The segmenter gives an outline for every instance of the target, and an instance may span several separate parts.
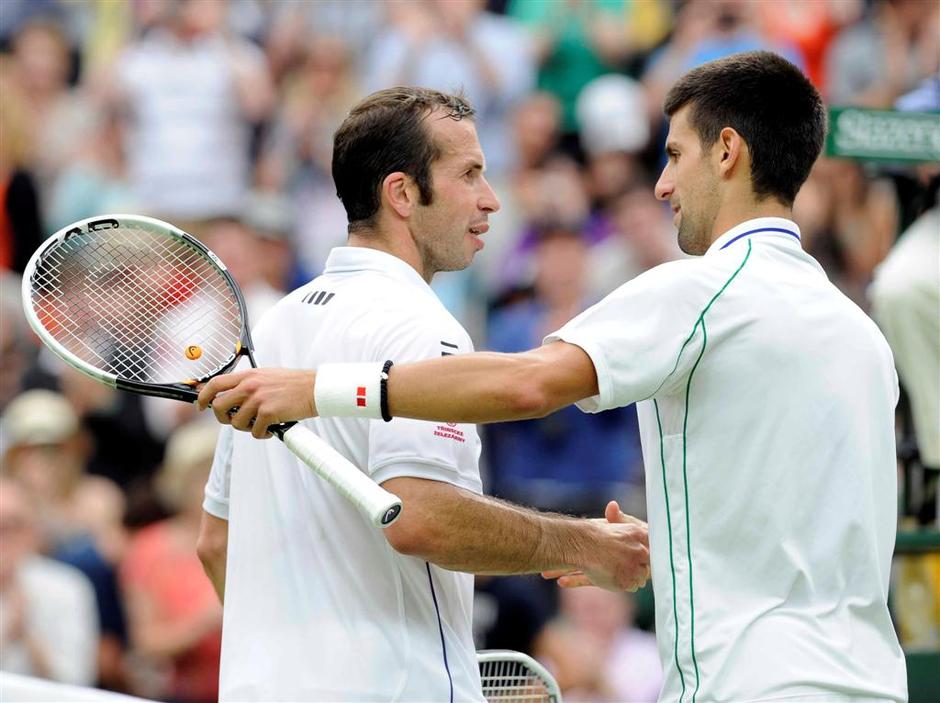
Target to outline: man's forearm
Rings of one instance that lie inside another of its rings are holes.
[[[398,551],[423,558],[447,569],[482,574],[515,574],[568,569],[600,572],[618,580],[620,588],[626,588],[636,572],[638,564],[649,564],[645,525],[638,521],[631,524],[617,525],[540,512],[456,488],[449,484],[418,479],[403,478],[386,481],[383,486],[399,495],[408,508],[400,520],[401,525],[394,525],[387,530],[389,540]]]

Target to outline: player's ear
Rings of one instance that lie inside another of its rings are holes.
[[[719,174],[726,177],[732,175],[737,167],[747,160],[747,146],[740,134],[734,129],[730,127],[725,127],[721,131],[716,142],[712,148],[712,153],[717,157],[717,166]]]
[[[417,190],[413,180],[405,173],[399,171],[388,174],[382,182],[382,199],[387,202],[390,208],[403,218],[410,217],[417,202]]]

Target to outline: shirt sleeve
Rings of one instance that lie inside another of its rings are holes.
[[[439,423],[395,417],[391,422],[373,421],[369,423],[368,473],[379,483],[397,477],[407,476],[446,482],[477,493],[482,491],[478,467],[481,446],[475,425],[470,423]],[[466,332],[455,322],[444,318],[410,315],[383,327],[388,331],[377,338],[374,353],[376,361],[393,360],[396,364],[473,351],[472,344]]]
[[[577,345],[589,355],[597,373],[599,394],[579,401],[577,405],[582,411],[594,413],[622,406],[675,390],[688,375],[695,361],[690,344],[697,329],[698,317],[708,302],[708,283],[697,275],[695,260],[684,260],[661,265],[633,279],[544,339],[543,344],[562,341]]]
[[[231,426],[226,425],[221,428],[211,469],[204,493],[203,509],[208,513],[220,519],[228,520],[233,436],[234,431]]]

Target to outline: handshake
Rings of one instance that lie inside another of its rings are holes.
[[[588,565],[579,569],[565,568],[540,572],[544,579],[557,579],[559,587],[574,588],[584,586],[596,586],[615,591],[625,590],[633,592],[644,586],[650,578],[648,527],[645,522],[622,512],[616,501],[610,501],[606,507],[604,518],[584,520],[586,528],[598,528],[599,542],[584,553]]]

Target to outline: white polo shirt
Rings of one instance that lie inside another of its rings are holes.
[[[895,534],[897,493],[894,424],[897,382],[889,346],[873,322],[830,283],[818,263],[801,249],[798,226],[786,219],[762,218],[741,223],[717,239],[703,257],[667,263],[637,277],[545,339],[575,343],[590,355],[598,375],[599,395],[579,402],[582,411],[593,412],[637,402],[645,463],[657,637],[666,680],[659,700],[679,702],[797,700],[906,700],[905,662],[886,605]]]
[[[219,699],[229,701],[483,701],[471,629],[473,578],[394,551],[382,533],[276,440],[262,441],[225,427],[206,491],[205,510],[230,521]],[[332,250],[323,275],[287,296],[265,315],[254,334],[259,366],[314,368],[325,362],[410,361],[472,351],[471,339],[413,268],[396,257],[372,249],[343,247]],[[303,423],[379,482],[404,475],[446,482],[477,493],[481,492],[478,464],[480,443],[474,424],[451,425],[397,418],[391,421],[320,417]]]

